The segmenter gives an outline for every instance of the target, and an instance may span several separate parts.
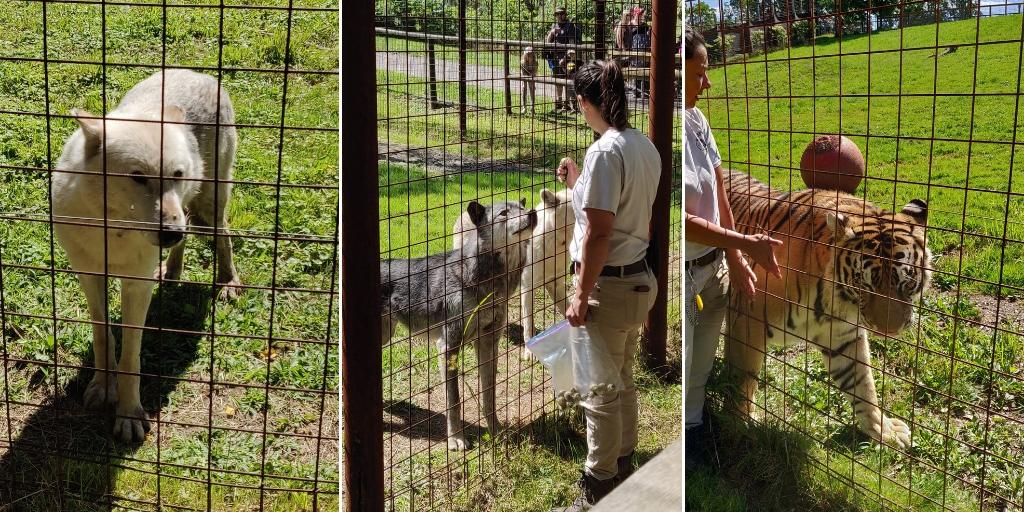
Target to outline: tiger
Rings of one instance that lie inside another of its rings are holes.
[[[737,230],[745,234],[766,233],[785,242],[774,251],[782,273],[778,279],[760,267],[755,270],[758,290],[753,299],[734,292],[729,300],[732,313],[726,323],[726,363],[737,386],[733,404],[742,415],[751,416],[758,375],[763,363],[766,344],[786,346],[806,340],[819,349],[831,379],[851,403],[860,430],[876,441],[900,448],[910,447],[910,429],[904,421],[884,415],[879,406],[870,364],[871,360],[867,327],[887,335],[894,335],[914,322],[914,305],[931,279],[931,254],[924,239],[928,210],[926,202],[915,198],[897,212],[889,212],[853,195],[833,190],[805,189],[782,194],[747,174],[729,170],[723,178]]]

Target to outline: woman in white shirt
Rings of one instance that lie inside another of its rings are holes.
[[[580,482],[581,494],[566,511],[575,512],[586,510],[632,472],[632,456],[637,440],[637,400],[632,371],[637,341],[636,333],[653,304],[657,290],[656,279],[644,260],[650,239],[649,226],[661,169],[660,154],[645,134],[629,126],[624,77],[617,63],[596,61],[579,67],[574,82],[578,103],[587,124],[601,136],[588,148],[581,174],[570,158],[557,172],[566,174],[566,182],[573,192],[573,205],[576,221],[570,250],[575,289],[565,315],[574,329],[585,329],[592,342],[602,344],[625,386],[608,394],[582,402],[587,421],[588,453]]]
[[[773,251],[783,243],[764,234],[745,235],[735,230],[734,219],[724,187],[721,159],[707,120],[696,104],[700,94],[711,87],[707,74],[709,66],[707,49],[702,35],[686,27],[684,56],[685,116],[685,143],[684,166],[685,196],[684,298],[685,302],[684,353],[684,411],[687,463],[696,462],[691,455],[699,445],[697,434],[705,398],[705,386],[714,360],[721,329],[728,305],[729,284],[750,297],[755,291],[756,276],[742,253],[746,253],[755,264],[760,264],[778,278],[780,272]]]

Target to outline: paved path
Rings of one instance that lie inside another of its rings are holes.
[[[399,52],[376,52],[376,68],[418,77],[428,77],[428,58],[423,54]],[[487,87],[502,91],[504,90],[504,73],[500,62],[496,67],[467,63],[467,84],[470,86]],[[445,81],[458,82],[459,77],[457,61],[443,59],[438,57],[435,61],[437,79]],[[545,96],[553,98],[555,93],[553,84],[537,84],[536,92],[537,96]],[[520,82],[512,82],[513,104],[518,104],[520,100],[514,96],[520,94]],[[519,73],[518,57],[512,55],[510,64],[513,75]],[[541,76],[548,76],[546,62],[540,62]]]
[[[401,52],[376,52],[376,69],[384,70],[424,78],[428,76],[428,60],[425,54]],[[497,66],[491,66],[467,63],[467,85],[478,87],[488,87],[500,91],[504,91],[504,72],[499,62]],[[450,82],[459,82],[458,61],[448,60],[436,57],[435,70],[438,80]],[[552,109],[552,100],[555,96],[555,84],[536,83],[536,90],[538,113],[542,108],[546,111]],[[512,104],[515,109],[521,102],[521,82],[512,81]],[[630,80],[627,86],[631,109],[647,109],[647,100],[638,102],[632,93]],[[511,71],[513,75],[519,74],[518,56],[512,56]],[[546,62],[541,60],[539,76],[550,77]],[[441,101],[458,102],[458,97],[442,98]],[[678,97],[674,107],[677,111],[682,107]],[[424,89],[423,95],[426,96],[426,86],[422,85]]]

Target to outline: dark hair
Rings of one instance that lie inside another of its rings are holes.
[[[694,31],[690,26],[685,29],[685,46],[684,55],[687,60],[692,58],[698,45],[706,47],[706,42],[702,35],[698,32]]]
[[[574,81],[575,91],[590,103],[598,107],[604,120],[617,129],[624,129],[628,124],[628,113],[624,79],[622,71],[618,64],[613,60],[606,61],[593,61],[582,66],[577,70]]]

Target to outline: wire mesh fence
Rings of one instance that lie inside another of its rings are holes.
[[[337,2],[268,1],[260,5],[213,2],[147,2],[23,1],[0,4],[0,331],[3,341],[2,412],[0,418],[0,510],[330,510],[338,508],[338,455],[337,226],[338,68]]]
[[[579,112],[571,82],[575,68],[596,58],[616,58],[627,64],[631,125],[646,132],[650,101],[651,3],[601,2],[404,2],[376,1],[376,57],[380,247],[382,286],[390,293],[396,285],[410,291],[412,309],[423,302],[424,289],[440,287],[446,297],[461,297],[449,303],[449,315],[469,321],[498,314],[486,301],[491,296],[508,317],[481,331],[495,346],[439,354],[438,332],[411,334],[402,322],[383,343],[385,509],[390,510],[538,510],[566,497],[577,474],[566,474],[565,460],[581,464],[580,418],[555,416],[552,390],[542,365],[526,353],[523,341],[564,317],[565,297],[570,291],[567,245],[572,235],[571,191],[556,180],[555,169],[566,156],[582,164],[584,152],[596,137]],[[509,213],[509,221],[492,254],[512,264],[469,301],[461,280],[428,281],[428,267],[413,268],[404,260],[449,253],[447,261],[437,260],[426,266],[465,266],[467,275],[482,261],[464,241],[476,230],[469,219],[473,200],[491,209],[490,214]],[[680,194],[671,194],[669,285],[669,353],[679,366]],[[678,433],[678,407],[662,407],[668,428],[648,433],[649,449],[669,443]],[[520,220],[529,218],[531,209],[537,212],[539,230],[517,232]],[[674,144],[673,190],[679,190],[680,147]],[[446,368],[458,374],[456,389],[446,388]],[[448,417],[454,411],[462,411],[449,430]],[[681,124],[676,116],[673,139],[678,140]],[[627,39],[635,54],[615,42]],[[495,416],[487,418],[492,393]],[[557,7],[567,11],[559,26]],[[677,102],[661,108],[680,110]],[[625,10],[623,28],[615,28]],[[492,384],[485,375],[497,372]]]
[[[753,307],[736,305],[726,323],[727,346],[741,346],[748,355],[728,358],[721,371],[739,367],[758,376],[751,409],[758,425],[751,427],[761,441],[785,439],[786,454],[767,448],[757,453],[765,464],[784,464],[795,489],[814,489],[818,501],[799,493],[793,500],[814,506],[893,510],[1016,510],[1024,507],[1021,431],[1024,426],[1024,319],[1020,305],[1024,232],[1016,214],[1022,205],[1019,141],[1023,27],[1019,4],[981,2],[687,2],[687,23],[707,39],[712,87],[697,104],[708,117],[726,167],[739,171],[729,193],[746,232],[769,231],[787,244],[780,257],[785,276],[759,291]],[[807,194],[800,161],[812,140],[831,133],[845,136],[862,151],[866,173],[850,197],[830,190]],[[731,480],[740,474],[759,482],[744,456],[731,454],[709,472]],[[725,377],[716,386],[718,403],[730,408],[736,391]],[[829,230],[827,213],[845,215],[851,231]],[[870,436],[875,404],[887,420]],[[919,293],[923,271],[931,268],[931,284]],[[907,425],[907,439],[884,435]],[[772,188],[769,192],[744,178],[748,174]],[[726,435],[716,441],[723,446],[739,446]],[[870,341],[870,352],[859,338],[864,333]],[[870,437],[887,441],[880,450]]]

